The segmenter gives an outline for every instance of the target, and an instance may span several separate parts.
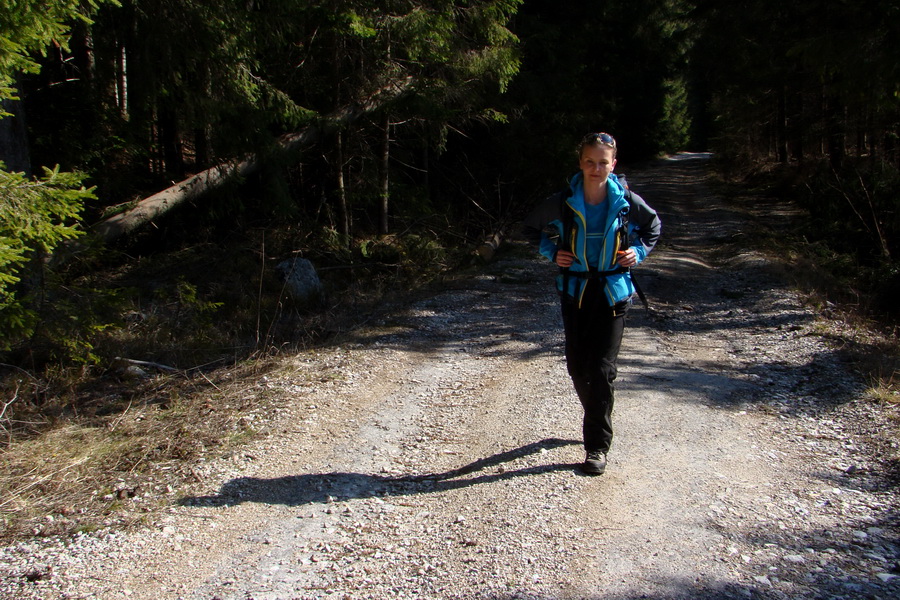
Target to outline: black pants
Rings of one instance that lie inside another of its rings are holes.
[[[626,301],[613,307],[608,306],[602,292],[602,281],[588,281],[580,309],[571,298],[564,297],[562,301],[562,315],[565,329],[566,343],[565,349],[568,373],[572,379],[574,387],[584,409],[583,430],[584,447],[587,452],[598,450],[605,453],[609,451],[613,436],[611,415],[614,403],[614,381],[617,375],[617,361],[625,326],[625,315],[629,305]]]

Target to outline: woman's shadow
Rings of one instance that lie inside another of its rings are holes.
[[[179,505],[217,507],[250,502],[274,505],[298,506],[316,503],[324,503],[336,498],[341,500],[379,496],[398,496],[440,492],[474,485],[551,472],[574,469],[578,464],[564,463],[546,464],[511,470],[505,469],[504,464],[525,456],[568,445],[582,444],[578,441],[550,438],[478,460],[462,467],[441,473],[411,476],[388,476],[339,472],[297,475],[270,479],[247,477],[236,478],[225,483],[217,495],[186,497],[179,500]],[[471,477],[464,476],[496,466],[492,472]]]

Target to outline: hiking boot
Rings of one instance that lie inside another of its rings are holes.
[[[597,475],[604,473],[607,465],[607,459],[605,454],[601,451],[591,451],[587,453],[586,458],[580,469],[586,474]]]

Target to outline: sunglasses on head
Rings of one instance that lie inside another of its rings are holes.
[[[592,144],[597,143],[608,146],[612,148],[616,148],[616,141],[610,134],[603,132],[598,133],[591,133],[585,136],[583,143],[586,144]]]

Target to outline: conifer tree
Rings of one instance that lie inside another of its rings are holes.
[[[22,280],[29,264],[40,266],[35,261],[50,254],[63,241],[77,236],[79,215],[84,202],[93,196],[93,190],[84,189],[82,174],[61,172],[58,168],[44,170],[43,177],[31,180],[24,172],[10,173],[0,161],[0,349],[6,350],[32,332],[36,324],[36,303],[31,293],[34,286]],[[0,10],[0,100],[16,99],[16,81],[19,74],[35,72],[39,67],[34,57],[46,52],[51,47],[67,48],[73,20],[87,21],[90,14],[100,5],[101,1],[58,0],[50,2],[29,0],[15,3],[4,3]],[[12,119],[14,115],[3,113],[0,119]]]

